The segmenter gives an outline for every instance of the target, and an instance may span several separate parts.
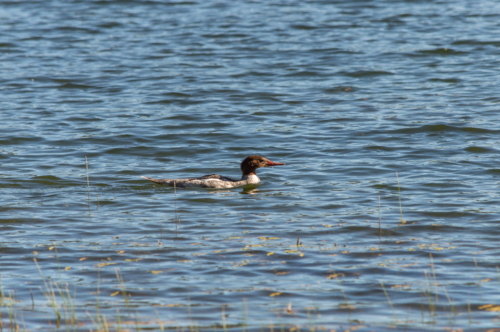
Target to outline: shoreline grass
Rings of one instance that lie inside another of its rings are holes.
[[[44,328],[65,331],[134,331],[158,330],[195,331],[279,331],[296,332],[300,331],[343,330],[354,321],[377,332],[394,325],[398,329],[431,327],[435,328],[475,326],[484,320],[484,315],[500,311],[500,304],[490,303],[480,303],[482,292],[475,291],[475,298],[466,302],[458,300],[455,285],[440,282],[440,262],[436,260],[433,254],[429,254],[421,280],[415,279],[406,285],[396,284],[404,281],[395,277],[378,280],[378,287],[374,285],[368,288],[374,293],[382,291],[385,296],[378,296],[379,303],[360,300],[352,288],[355,284],[346,270],[335,273],[331,264],[325,284],[330,287],[319,287],[317,291],[324,295],[329,291],[332,297],[331,305],[321,305],[307,306],[299,300],[286,296],[286,291],[281,290],[268,298],[269,302],[264,304],[265,298],[260,297],[257,304],[253,301],[242,300],[242,306],[235,302],[218,306],[213,304],[205,305],[189,300],[174,304],[150,303],[141,296],[135,297],[131,295],[139,289],[130,292],[121,269],[114,269],[114,277],[107,272],[106,284],[101,284],[101,268],[97,267],[97,290],[92,300],[82,303],[77,294],[77,286],[65,280],[65,268],[60,268],[56,244],[48,248],[56,254],[52,256],[57,265],[51,268],[53,276],[45,272],[37,259],[33,260],[41,279],[39,291],[29,289],[29,295],[22,301],[16,297],[16,289],[5,290],[0,279],[0,331],[33,331],[32,315],[36,313],[38,321],[43,320],[47,322]],[[481,280],[479,272],[480,262],[473,258],[473,269],[470,273],[469,287],[486,289],[488,280]],[[255,319],[255,313],[259,311],[267,307],[266,315],[276,317],[265,323]],[[371,323],[362,318],[365,314],[372,315],[375,307],[380,319]],[[401,291],[416,299],[414,307],[403,298]],[[213,319],[199,320],[211,310]],[[500,271],[497,267],[494,272],[500,277]],[[335,252],[345,248],[334,248]],[[464,284],[458,291],[463,291]],[[420,320],[414,318],[420,315]]]
[[[30,315],[34,312],[45,316],[46,328],[54,327],[63,331],[137,331],[150,330],[161,331],[174,329],[178,331],[246,331],[286,331],[290,332],[307,331],[331,331],[349,326],[358,326],[370,327],[377,331],[393,326],[401,329],[433,326],[434,328],[446,326],[457,327],[466,319],[469,326],[480,319],[474,318],[477,314],[487,312],[483,310],[473,310],[469,300],[466,305],[457,304],[449,290],[443,285],[438,285],[434,259],[430,254],[431,273],[424,272],[426,287],[412,294],[421,294],[428,303],[419,309],[422,313],[421,323],[416,324],[412,315],[407,310],[404,321],[399,319],[403,307],[399,307],[391,298],[391,290],[402,288],[387,287],[387,282],[377,281],[384,294],[386,303],[376,303],[379,308],[389,307],[385,321],[378,321],[371,324],[359,318],[364,316],[363,306],[353,298],[349,300],[342,285],[344,281],[337,278],[339,297],[332,308],[328,309],[315,306],[312,312],[310,306],[306,307],[295,306],[292,311],[292,301],[287,300],[281,304],[282,309],[275,312],[275,322],[258,322],[251,318],[252,312],[249,308],[248,301],[244,299],[238,311],[237,304],[224,304],[219,307],[221,320],[203,324],[196,320],[193,310],[200,305],[189,302],[184,305],[186,311],[183,319],[173,321],[162,318],[165,312],[158,312],[158,308],[178,308],[179,306],[160,306],[150,311],[155,315],[144,315],[144,308],[135,303],[129,293],[122,275],[118,268],[114,270],[119,290],[110,295],[121,294],[121,301],[106,301],[105,307],[101,302],[102,286],[98,280],[93,312],[88,310],[89,303],[84,304],[78,303],[76,287],[61,279],[57,281],[47,277],[36,259],[33,260],[39,272],[43,287],[39,288],[45,304],[41,304],[36,293],[30,292],[35,311],[28,309],[24,303],[15,298],[15,290],[5,292],[0,277],[0,331],[32,331],[37,329],[31,327]],[[325,322],[324,316],[325,312],[336,313],[334,323]],[[442,303],[438,302],[440,291],[447,300]],[[485,306],[487,311],[495,312],[496,307]],[[119,309],[123,307],[127,309],[125,313]],[[426,310],[430,316],[426,320]],[[214,307],[214,315],[218,310]],[[236,317],[237,311],[241,317]]]
[[[90,189],[89,172],[89,166],[87,156],[85,156],[86,173],[87,183],[88,202],[88,205],[89,215],[91,212],[90,193]]]

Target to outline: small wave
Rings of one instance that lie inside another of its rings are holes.
[[[480,147],[476,146],[472,146],[464,149],[465,151],[473,153],[497,153],[498,151],[496,149]]]
[[[379,76],[390,75],[394,75],[394,73],[387,71],[367,70],[359,70],[361,71],[349,72],[343,72],[339,73],[341,74],[352,77],[362,77]]]
[[[412,128],[408,128],[400,129],[392,131],[392,133],[399,133],[410,134],[419,133],[448,132],[462,132],[483,134],[488,133],[496,133],[499,131],[481,128],[471,127],[459,127],[443,124],[436,124],[434,125],[426,125],[418,127]]]
[[[422,55],[459,55],[466,54],[469,52],[458,51],[448,48],[437,48],[435,49],[425,50],[421,50],[417,51],[417,54]]]

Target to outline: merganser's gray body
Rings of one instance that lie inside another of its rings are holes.
[[[216,174],[208,175],[196,178],[174,179],[155,179],[143,176],[143,178],[162,185],[180,187],[190,187],[213,188],[220,189],[229,188],[233,188],[247,185],[260,183],[260,179],[255,173],[256,169],[262,167],[266,167],[284,165],[283,163],[277,163],[273,162],[268,159],[261,156],[254,155],[246,158],[242,161],[241,165],[242,177],[240,181],[233,178]]]

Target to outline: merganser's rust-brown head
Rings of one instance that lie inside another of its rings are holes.
[[[247,157],[242,161],[242,162],[240,167],[243,174],[244,175],[248,175],[255,174],[256,168],[275,166],[286,165],[283,163],[279,163],[273,162],[266,158],[258,155],[252,155]]]

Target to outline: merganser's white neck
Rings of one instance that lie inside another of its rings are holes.
[[[247,181],[247,184],[256,184],[260,183],[260,178],[255,174],[251,174],[247,175],[243,175],[242,177],[242,181]]]

